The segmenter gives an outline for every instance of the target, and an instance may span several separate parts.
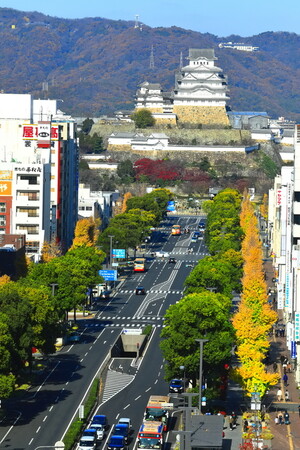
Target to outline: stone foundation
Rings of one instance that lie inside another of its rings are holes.
[[[142,110],[142,109],[146,109],[150,111],[152,113],[157,113],[161,114],[165,111],[163,111],[163,107],[152,108],[148,107],[144,107],[140,108],[135,108],[134,112],[138,112]]]
[[[223,126],[230,125],[228,117],[226,113],[225,107],[221,106],[199,106],[177,105],[173,105],[173,113],[177,114],[178,122],[184,123],[195,123],[209,125],[221,125]]]
[[[108,144],[107,149],[108,151],[115,152],[121,152],[119,151],[126,152],[130,152],[132,151],[131,146],[132,145],[128,145],[124,144],[125,145]]]
[[[177,124],[176,118],[171,118],[173,119],[168,118],[164,118],[158,117],[160,118],[154,117],[155,119],[155,123],[156,125],[160,125],[165,126],[169,124],[173,126],[176,126]]]

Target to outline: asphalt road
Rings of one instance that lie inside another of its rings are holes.
[[[113,298],[108,301],[102,301],[95,319],[81,321],[82,338],[80,343],[69,346],[65,346],[63,350],[50,357],[47,371],[36,385],[29,390],[25,397],[20,400],[16,399],[6,403],[6,415],[0,425],[0,448],[12,450],[35,449],[53,445],[56,441],[61,440],[69,424],[76,415],[90,385],[97,374],[122,328],[139,327],[149,323],[155,326],[154,332],[145,353],[136,366],[127,362],[115,360],[112,364],[105,387],[107,394],[99,408],[99,412],[107,415],[110,427],[103,442],[98,447],[103,448],[114,424],[117,423],[119,417],[130,417],[133,424],[133,432],[131,438],[131,446],[135,442],[136,434],[143,418],[143,413],[149,396],[157,394],[166,395],[169,387],[164,379],[163,360],[159,347],[160,334],[163,323],[163,317],[167,308],[182,297],[185,279],[200,258],[207,254],[203,239],[191,244],[192,231],[196,230],[201,217],[182,217],[167,218],[153,234],[151,242],[148,246],[146,254],[149,258],[148,272],[131,274],[118,288]],[[151,258],[150,253],[156,250],[164,250],[176,258],[176,264],[170,264],[166,261]],[[170,236],[171,225],[176,223],[190,227],[191,233],[179,236]],[[146,296],[135,295],[135,288],[142,284],[146,290]],[[187,253],[192,248],[194,253]]]

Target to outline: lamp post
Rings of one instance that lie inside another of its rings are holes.
[[[110,249],[109,262],[109,266],[111,269],[112,265],[112,245],[114,236],[112,235],[108,235],[108,236],[110,239]]]
[[[186,381],[185,370],[185,366],[183,365],[179,367],[182,372],[183,370],[183,394],[185,391],[185,385]]]
[[[203,363],[203,346],[205,342],[208,342],[208,339],[196,339],[195,341],[199,343],[200,345],[200,352],[199,371],[199,414],[201,414],[201,410],[202,392],[202,375],[203,367],[202,369]]]

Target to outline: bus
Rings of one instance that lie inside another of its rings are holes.
[[[173,225],[171,231],[171,235],[180,235],[181,233],[181,226],[177,224],[175,225]]]
[[[161,450],[163,447],[164,438],[163,433],[163,425],[161,422],[151,421],[147,421],[142,424],[138,433],[138,443],[137,448],[147,450],[156,449]]]
[[[146,259],[144,258],[136,258],[134,261],[134,263],[133,268],[134,272],[144,272],[146,269]]]

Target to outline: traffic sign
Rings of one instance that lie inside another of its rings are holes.
[[[112,257],[115,258],[120,258],[124,259],[126,256],[126,250],[124,249],[112,249]]]
[[[99,275],[103,277],[105,281],[117,281],[117,271],[115,270],[99,270]]]

